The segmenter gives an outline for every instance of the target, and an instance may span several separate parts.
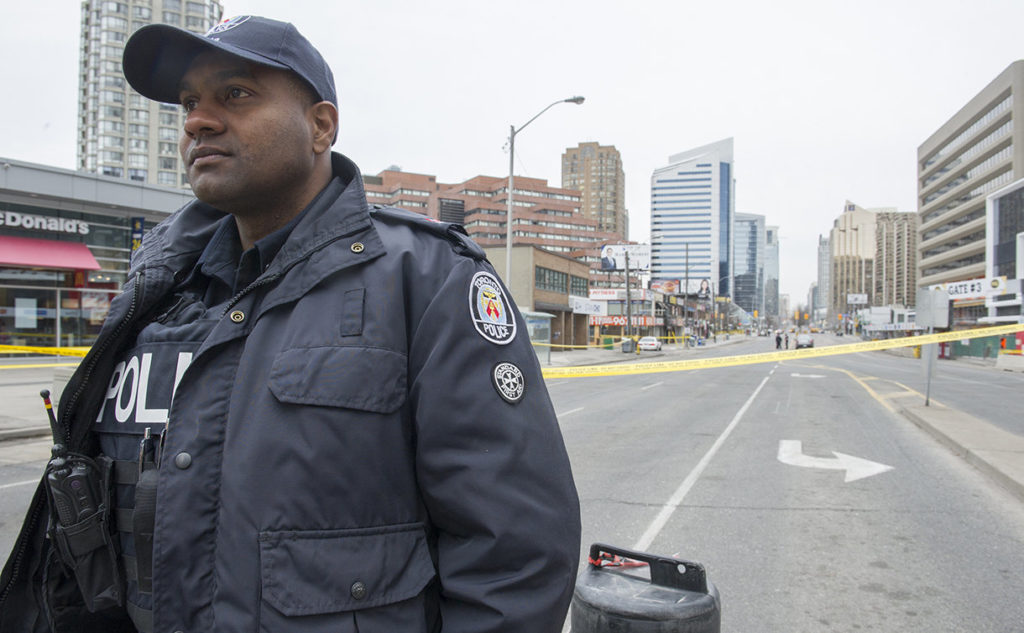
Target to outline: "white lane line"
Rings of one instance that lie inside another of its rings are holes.
[[[648,385],[641,388],[643,390],[645,390],[653,388],[661,385],[664,384],[663,381],[659,382]]]
[[[585,407],[579,407],[562,413],[556,413],[556,418],[561,418],[577,412],[582,411]]]
[[[709,464],[748,409],[771,376],[769,373],[762,381],[700,461],[684,480],[666,503],[636,544],[631,549],[639,551],[645,551],[660,532]]]
[[[0,490],[31,484],[35,484],[39,483],[39,478],[36,479],[0,485]]]

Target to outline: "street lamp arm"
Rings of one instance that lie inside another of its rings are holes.
[[[557,100],[546,107],[521,126],[518,128],[512,128],[512,136],[520,132],[531,123],[551,108],[561,103],[567,103],[582,104],[585,98],[581,96],[576,96],[570,98]]]

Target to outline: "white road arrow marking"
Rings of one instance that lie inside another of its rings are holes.
[[[809,374],[791,373],[791,377],[812,378],[824,378],[824,375],[813,374]]]
[[[894,467],[833,451],[834,458],[811,457],[803,454],[801,440],[781,440],[779,445],[778,460],[785,464],[802,467],[841,470],[845,470],[845,482],[847,483],[882,473],[893,469]]]

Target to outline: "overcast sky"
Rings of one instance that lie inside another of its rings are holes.
[[[322,52],[334,70],[340,99],[341,131],[335,148],[354,159],[370,175],[395,164],[407,171],[435,174],[441,182],[458,182],[479,174],[506,176],[509,157],[503,148],[511,125],[520,126],[551,102],[574,95],[586,96],[584,105],[560,104],[516,137],[516,173],[560,185],[560,157],[564,149],[586,140],[617,146],[623,157],[632,240],[649,241],[650,175],[673,154],[728,137],[734,137],[737,212],[761,214],[781,229],[781,290],[802,304],[816,275],[817,237],[827,233],[847,198],[861,206],[916,211],[916,149],[923,141],[1014,60],[1024,57],[1024,3],[1020,0],[824,1],[735,2],[563,0],[500,2],[481,0],[412,1],[380,0],[224,0],[225,16],[257,14],[293,22]],[[0,12],[0,56],[5,97],[0,100],[0,156],[69,168],[75,168],[80,4],[73,0],[37,0],[7,4]]]

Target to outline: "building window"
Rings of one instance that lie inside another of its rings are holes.
[[[159,115],[160,124],[170,126],[178,126],[178,118],[176,113],[160,112]]]
[[[178,151],[177,143],[162,141],[159,144],[159,154],[165,154],[176,155]]]
[[[569,277],[567,273],[557,271],[541,267],[535,267],[535,287],[539,290],[546,290],[566,294]]]
[[[173,172],[158,171],[157,184],[174,186],[177,182],[177,175]]]
[[[589,279],[573,275],[570,279],[570,294],[585,297],[589,296]]]
[[[144,169],[128,169],[128,179],[141,182],[145,182],[147,175],[147,171]]]
[[[148,151],[148,140],[142,139],[130,139],[129,144],[129,148],[133,150],[140,151]]]
[[[104,16],[101,20],[101,25],[103,29],[120,30],[127,30],[128,26],[128,20],[122,18],[111,16]]]
[[[125,100],[124,93],[119,91],[103,90],[100,95],[102,102],[123,104]]]
[[[142,154],[130,154],[128,162],[129,167],[136,168],[144,168],[148,166],[147,156]]]
[[[177,166],[177,161],[175,158],[163,157],[158,157],[158,165],[160,169],[176,170]]]

